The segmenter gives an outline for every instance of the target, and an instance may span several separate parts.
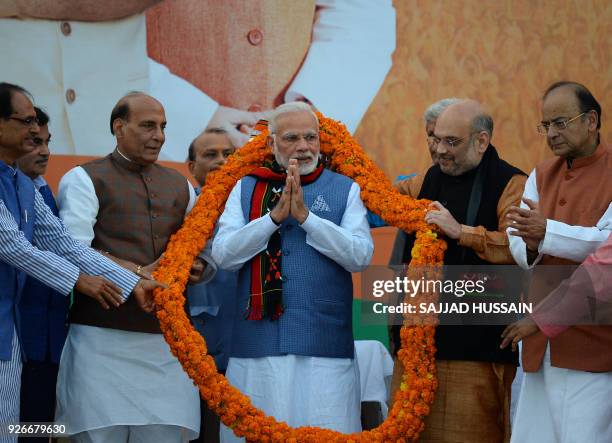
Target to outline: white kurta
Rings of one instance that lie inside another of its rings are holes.
[[[266,413],[293,426],[318,426],[349,433],[360,431],[360,382],[358,368],[355,359],[313,357],[293,355],[259,358],[230,358],[226,375],[230,383],[249,396],[255,405]],[[345,213],[339,226],[316,215],[316,208],[311,208],[308,217],[300,227],[306,231],[306,243],[339,264],[349,272],[358,272],[369,264],[373,251],[373,244],[366,216],[366,210],[360,198],[360,187],[354,182],[349,192]],[[213,258],[221,269],[237,270],[255,255],[265,249],[271,234],[278,228],[268,214],[247,224],[241,208],[241,182],[237,183],[229,196],[224,212],[219,221],[219,229],[213,243]],[[223,427],[221,432],[222,442],[240,441],[228,428]]]
[[[191,431],[189,438],[196,438],[200,429],[199,393],[169,349],[161,334],[151,334],[72,324],[62,353],[57,384],[57,399],[56,422],[65,425],[67,433],[71,435],[85,431],[119,425],[140,425],[159,424],[180,426]]]
[[[73,324],[70,328],[61,359],[57,385],[57,400],[56,421],[66,425],[67,433],[72,434],[118,425],[140,425],[155,424],[180,426],[188,430],[189,438],[197,438],[200,428],[199,392],[184,371],[176,358],[172,356],[163,335],[127,331]],[[90,245],[94,237],[93,227],[96,221],[99,205],[92,180],[82,167],[75,167],[61,179],[58,195],[60,214],[72,236]],[[189,188],[190,200],[186,212],[190,211],[195,201],[195,194],[187,179],[185,185]],[[211,278],[213,273],[207,272],[205,279]]]
[[[548,344],[541,367],[536,373],[525,371],[512,432],[512,442],[521,443],[612,442],[612,373],[595,373],[559,368],[551,366],[549,345]],[[612,231],[612,202],[594,227],[573,226],[554,220],[547,220],[545,239],[540,242],[537,259],[531,264],[527,263],[526,246],[522,238],[509,235],[511,253],[519,266],[525,269],[533,268],[545,254],[581,262],[603,242],[607,239]],[[535,169],[527,180],[523,197],[539,202]],[[522,202],[520,207],[527,208]]]
[[[345,433],[361,432],[360,411],[360,380],[358,366],[355,359],[310,357],[294,355],[256,358],[229,358],[226,376],[230,383],[251,399],[253,405],[280,421],[284,421],[292,427],[313,426],[336,430]],[[232,430],[222,425],[221,430],[221,443],[240,442],[244,440],[236,437]]]
[[[350,189],[344,214],[339,226],[316,215],[317,208],[311,208],[308,217],[300,227],[306,231],[306,243],[337,263],[349,272],[360,272],[369,264],[373,253],[373,243],[366,215],[367,211],[360,198],[360,186],[354,182]],[[258,253],[266,249],[270,237],[278,228],[268,214],[247,224],[241,206],[241,179],[230,193],[223,213],[218,222],[219,229],[213,241],[212,255],[219,268],[233,271],[238,269]]]
[[[379,402],[383,418],[386,419],[388,413],[389,391],[394,366],[393,359],[386,347],[380,341],[374,340],[356,340],[355,345],[356,357],[359,368],[360,376],[361,402],[370,402],[374,401]]]
[[[525,373],[512,430],[511,443],[612,443],[612,372],[604,373],[594,373],[554,367],[550,366],[550,350],[548,345],[540,370],[534,373]]]

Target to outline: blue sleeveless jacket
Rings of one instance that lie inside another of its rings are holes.
[[[0,198],[12,215],[27,240],[32,241],[35,222],[34,200],[35,188],[32,180],[21,172],[12,168],[0,160]],[[18,305],[26,278],[25,273],[4,262],[0,261],[0,360],[10,361],[11,357],[11,346],[14,330],[20,331],[20,318],[18,310]]]
[[[265,318],[259,321],[246,320],[245,315],[249,297],[251,270],[251,261],[245,263],[239,274],[231,357],[254,358],[289,354],[320,357],[353,358],[354,346],[352,332],[352,299],[353,295],[351,274],[335,262],[306,244],[306,233],[294,218],[290,217],[280,225],[282,244],[282,264],[284,313],[275,321]],[[303,186],[305,204],[313,214],[340,225],[345,209],[352,181],[344,176],[325,170],[314,183]],[[242,179],[241,202],[245,219],[249,220],[250,203],[256,180],[252,177],[246,177]]]

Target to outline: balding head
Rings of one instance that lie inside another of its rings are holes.
[[[113,135],[116,133],[113,127],[114,121],[119,118],[127,121],[129,119],[130,107],[130,103],[142,101],[146,102],[147,104],[155,106],[156,103],[163,110],[161,103],[154,98],[144,93],[137,91],[133,91],[120,98],[119,100],[113,108],[110,118],[110,130]]]
[[[493,130],[493,119],[483,105],[474,100],[465,99],[446,108],[438,118],[434,132],[435,137],[439,140],[436,151],[439,157],[439,164],[444,173],[455,176],[460,175],[478,166],[490,142]]]
[[[164,132],[166,124],[165,112],[161,103],[154,98],[143,93],[130,93],[120,99],[113,109],[111,116],[111,131],[117,139],[117,147],[121,153],[133,162],[144,165],[156,162],[165,138]]]
[[[487,109],[478,101],[471,99],[464,99],[447,107],[442,113],[439,118],[440,120],[453,121],[454,123],[463,127],[469,127],[471,132],[478,133],[482,131],[486,132],[491,139],[493,131],[493,120]]]

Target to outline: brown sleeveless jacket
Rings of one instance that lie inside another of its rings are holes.
[[[106,157],[89,162],[82,166],[92,180],[99,203],[99,209],[94,229],[93,248],[108,252],[114,256],[142,265],[150,264],[158,258],[165,249],[171,235],[181,226],[189,200],[188,186],[184,177],[174,170],[155,164],[142,167],[125,159],[116,151]],[[76,293],[74,303],[71,309],[70,322],[102,327],[141,332],[160,333],[159,324],[154,315],[144,313],[131,296],[121,307],[104,310],[94,299]]]
[[[607,209],[612,199],[612,148],[601,144],[590,157],[575,159],[570,168],[564,158],[555,158],[546,161],[536,167],[536,177],[540,211],[548,219],[556,220],[570,225],[590,227],[595,226]],[[603,372],[612,371],[612,326],[597,326],[579,325],[570,328],[550,340],[551,366],[593,372]],[[567,273],[538,273],[537,267],[545,265],[570,265],[575,263],[561,258],[545,255],[537,266],[529,292],[530,301],[538,301],[552,290],[564,279],[568,277]],[[523,340],[523,364],[525,372],[535,372],[540,368],[548,339],[543,333],[539,332]]]

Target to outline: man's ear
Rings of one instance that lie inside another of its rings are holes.
[[[117,138],[121,138],[124,136],[125,128],[125,121],[120,118],[116,118],[113,122],[113,128],[114,134]]]
[[[589,130],[593,131],[593,132],[597,130],[597,124],[599,120],[599,116],[595,110],[592,110],[587,113],[588,124]]]
[[[269,134],[266,139],[266,144],[269,149],[273,152],[274,152],[274,136]]]
[[[195,164],[195,161],[189,160],[188,159],[187,166],[188,164],[188,169],[191,175],[193,176]]]
[[[490,143],[490,137],[488,133],[484,131],[481,131],[477,136],[477,150],[479,154],[483,154],[486,150],[487,148]]]

